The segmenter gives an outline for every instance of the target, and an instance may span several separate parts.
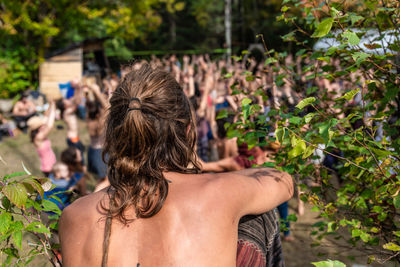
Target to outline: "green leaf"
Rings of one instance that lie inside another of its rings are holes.
[[[272,57],[268,57],[265,61],[264,66],[268,65],[269,64],[278,62],[278,60]]]
[[[292,135],[290,142],[291,142],[291,146],[294,148],[298,143],[301,139],[297,138],[297,137],[296,135]]]
[[[228,111],[225,109],[221,109],[223,110],[220,110],[216,118],[216,120],[222,119],[223,118],[227,118],[228,116]]]
[[[254,81],[255,80],[255,76],[252,75],[246,76],[245,80],[246,78],[246,81],[251,82],[249,81]]]
[[[352,237],[354,238],[355,237],[359,237],[361,234],[361,230],[359,229],[353,229],[352,232]]]
[[[370,55],[366,53],[362,52],[355,52],[352,56],[353,60],[355,61],[357,65],[360,65],[363,61],[369,57],[370,57]]]
[[[336,222],[332,222],[332,221],[328,223],[327,226],[327,232],[334,232],[337,228],[337,226]]]
[[[8,174],[10,175],[5,175],[4,180],[7,180],[11,178],[19,176],[23,176],[27,174],[24,172],[15,172],[17,173]]]
[[[371,235],[367,233],[363,232],[362,232],[360,236],[360,237],[362,240],[362,241],[366,243],[367,242],[371,239]]]
[[[304,141],[299,139],[296,145],[288,154],[289,158],[294,158],[302,154],[306,149],[306,145]]]
[[[183,10],[185,6],[185,2],[179,2],[175,3],[175,10],[177,11],[181,11]]]
[[[232,73],[228,73],[226,74],[225,74],[223,78],[226,79],[230,78],[234,75]]]
[[[381,213],[378,215],[378,220],[382,222],[385,221],[386,217],[387,217],[387,213],[385,212]]]
[[[390,242],[383,245],[383,247],[384,249],[394,251],[400,251],[400,246],[396,244],[392,243],[394,242]]]
[[[288,221],[296,222],[298,220],[296,214],[289,214],[287,218],[287,222]]]
[[[308,97],[308,98],[301,100],[296,106],[296,108],[301,109],[302,109],[307,106],[311,104],[316,101],[316,98],[314,97]]]
[[[357,89],[347,92],[346,94],[341,97],[340,97],[335,100],[345,99],[349,101],[353,99],[354,97],[360,90],[358,87]]]
[[[342,32],[342,36],[347,39],[350,44],[354,46],[359,44],[360,42],[360,40],[356,33],[348,31],[347,31],[343,33]]]
[[[39,233],[46,233],[50,234],[50,232],[45,225],[44,225],[40,222],[36,221],[31,223],[25,227],[25,230],[28,231]]]
[[[380,206],[374,206],[372,209],[373,212],[379,213],[383,212],[383,208]]]
[[[332,27],[334,20],[333,18],[328,18],[324,20],[317,26],[317,27],[315,31],[311,37],[317,38],[322,37],[328,34],[330,31]]]
[[[21,184],[17,183],[13,183],[7,185],[3,187],[2,192],[9,200],[19,208],[21,208],[26,202],[28,196],[27,193],[26,188]]]
[[[315,150],[315,147],[311,146],[308,146],[304,152],[302,158],[302,159],[306,159],[307,158],[313,154]]]
[[[319,207],[315,206],[314,205],[311,209],[312,212],[319,212],[320,211]]]
[[[319,133],[322,137],[324,139],[324,143],[327,144],[329,141],[329,129],[330,125],[329,121],[325,121],[324,123],[319,126],[318,125]]]
[[[246,106],[250,104],[252,101],[252,100],[246,97],[247,98],[242,99],[241,104],[243,105],[241,106]]]
[[[43,198],[44,191],[41,185],[38,181],[33,178],[27,178],[21,181],[24,184],[28,184],[39,193],[42,198]]]
[[[350,15],[351,24],[353,25],[355,23],[364,18],[364,17],[357,15]]]
[[[22,249],[22,231],[17,231],[15,232],[14,232],[12,236],[15,244],[19,249]]]
[[[0,232],[1,234],[5,234],[9,228],[11,223],[12,217],[10,213],[6,212],[2,212],[0,215]]]
[[[288,11],[290,8],[289,7],[284,5],[283,7],[282,5],[281,11],[284,12]]]
[[[297,57],[302,55],[308,50],[304,49],[299,50],[298,52],[296,52],[295,56]]]
[[[54,212],[60,215],[61,213],[61,211],[56,204],[48,200],[44,199],[42,201],[43,210],[45,211],[49,211]]]
[[[330,47],[326,52],[326,55],[329,56],[335,53],[338,49],[336,46],[334,46]]]
[[[314,113],[308,113],[308,114],[304,116],[305,122],[305,123],[309,123],[316,114]]]
[[[275,134],[276,140],[280,143],[284,142],[283,141],[283,138],[285,134],[285,128],[280,127],[275,130]]]
[[[400,209],[400,194],[396,195],[393,199],[393,203],[396,209]]]
[[[400,231],[393,231],[393,234],[397,236],[398,237],[400,237]]]
[[[347,266],[343,263],[339,261],[335,260],[336,261],[328,260],[327,261],[313,262],[312,263],[314,266],[319,267],[345,267]]]
[[[289,119],[289,123],[296,124],[294,125],[298,125],[300,124],[302,120],[301,118],[297,116],[294,116]]]
[[[7,199],[9,198],[3,197],[2,196],[1,192],[0,194],[1,199],[2,197],[0,204],[0,208],[7,210],[11,207],[11,204],[9,200]]]

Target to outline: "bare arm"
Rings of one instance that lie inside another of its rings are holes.
[[[107,109],[109,107],[109,103],[106,98],[101,92],[99,86],[97,84],[93,84],[87,87],[89,87],[89,88],[93,93],[100,103],[103,109]]]
[[[45,124],[45,128],[44,126],[42,131],[41,129],[36,136],[35,139],[39,141],[44,140],[49,134],[53,127],[55,119],[56,110],[56,106],[54,101],[52,101],[51,100],[50,105],[48,110],[49,112],[47,116],[47,120]]]
[[[202,167],[202,171],[207,172],[216,172],[233,171],[237,171],[242,169],[242,167],[231,157],[227,158],[225,158],[218,161],[212,162],[201,162]]]
[[[219,189],[224,191],[228,200],[231,204],[227,203],[235,210],[238,211],[238,216],[241,217],[248,214],[260,214],[273,209],[282,203],[289,200],[292,197],[294,188],[292,179],[290,175],[284,172],[269,168],[251,168],[238,171],[220,174],[219,185]]]
[[[205,84],[204,91],[201,97],[201,100],[198,111],[198,115],[201,117],[204,117],[206,112],[207,104],[209,93],[213,85],[213,83],[212,79],[208,73],[207,72],[206,80]]]
[[[195,92],[194,75],[194,69],[192,65],[190,65],[186,68],[188,69],[189,81],[189,90],[188,97],[190,97],[194,96]]]

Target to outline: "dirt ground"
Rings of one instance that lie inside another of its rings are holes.
[[[310,235],[312,230],[312,225],[320,220],[317,213],[311,211],[311,207],[307,205],[305,215],[298,217],[298,222],[292,223],[291,230],[294,237],[294,241],[288,242],[283,242],[283,247],[286,266],[293,267],[314,266],[310,263],[330,259],[335,260],[339,260],[353,267],[367,266],[365,256],[358,256],[360,252],[341,247],[328,240],[324,241],[322,246],[315,247],[311,246],[315,238]],[[14,172],[19,172],[23,171],[22,162],[34,175],[41,175],[40,168],[40,163],[34,147],[30,141],[28,135],[22,133],[17,136],[12,138],[4,138],[0,145],[0,155],[7,165],[0,162],[0,176]],[[49,137],[57,157],[59,158],[61,151],[66,148],[65,129],[63,122],[59,121],[55,125],[64,129],[54,129],[51,133]],[[80,138],[85,145],[89,144],[89,139],[84,122],[80,122]],[[38,259],[31,263],[31,266],[51,266],[46,263],[45,259]],[[293,198],[290,202],[290,213],[295,213],[295,209],[298,205]],[[373,265],[376,266],[400,266],[392,263],[386,263],[383,265]],[[354,261],[348,258],[348,256],[356,256]]]

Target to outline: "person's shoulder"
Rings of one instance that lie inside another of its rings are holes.
[[[60,221],[62,225],[63,224],[70,225],[75,223],[73,222],[79,222],[91,220],[96,219],[100,213],[99,209],[101,201],[106,197],[107,193],[105,190],[101,190],[101,191],[87,195],[76,200],[70,205],[63,210]]]

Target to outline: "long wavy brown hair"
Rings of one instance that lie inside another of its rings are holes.
[[[137,218],[147,218],[156,214],[162,207],[168,193],[168,183],[162,172],[171,171],[185,173],[196,173],[200,170],[195,153],[196,132],[193,112],[191,106],[181,87],[171,75],[161,70],[153,70],[147,63],[139,69],[128,73],[121,81],[110,100],[110,107],[106,124],[105,145],[103,155],[108,161],[108,176],[111,186],[108,194],[112,200],[108,207],[102,206],[112,218],[116,217],[125,224],[132,220],[123,213],[129,207],[134,207]]]

